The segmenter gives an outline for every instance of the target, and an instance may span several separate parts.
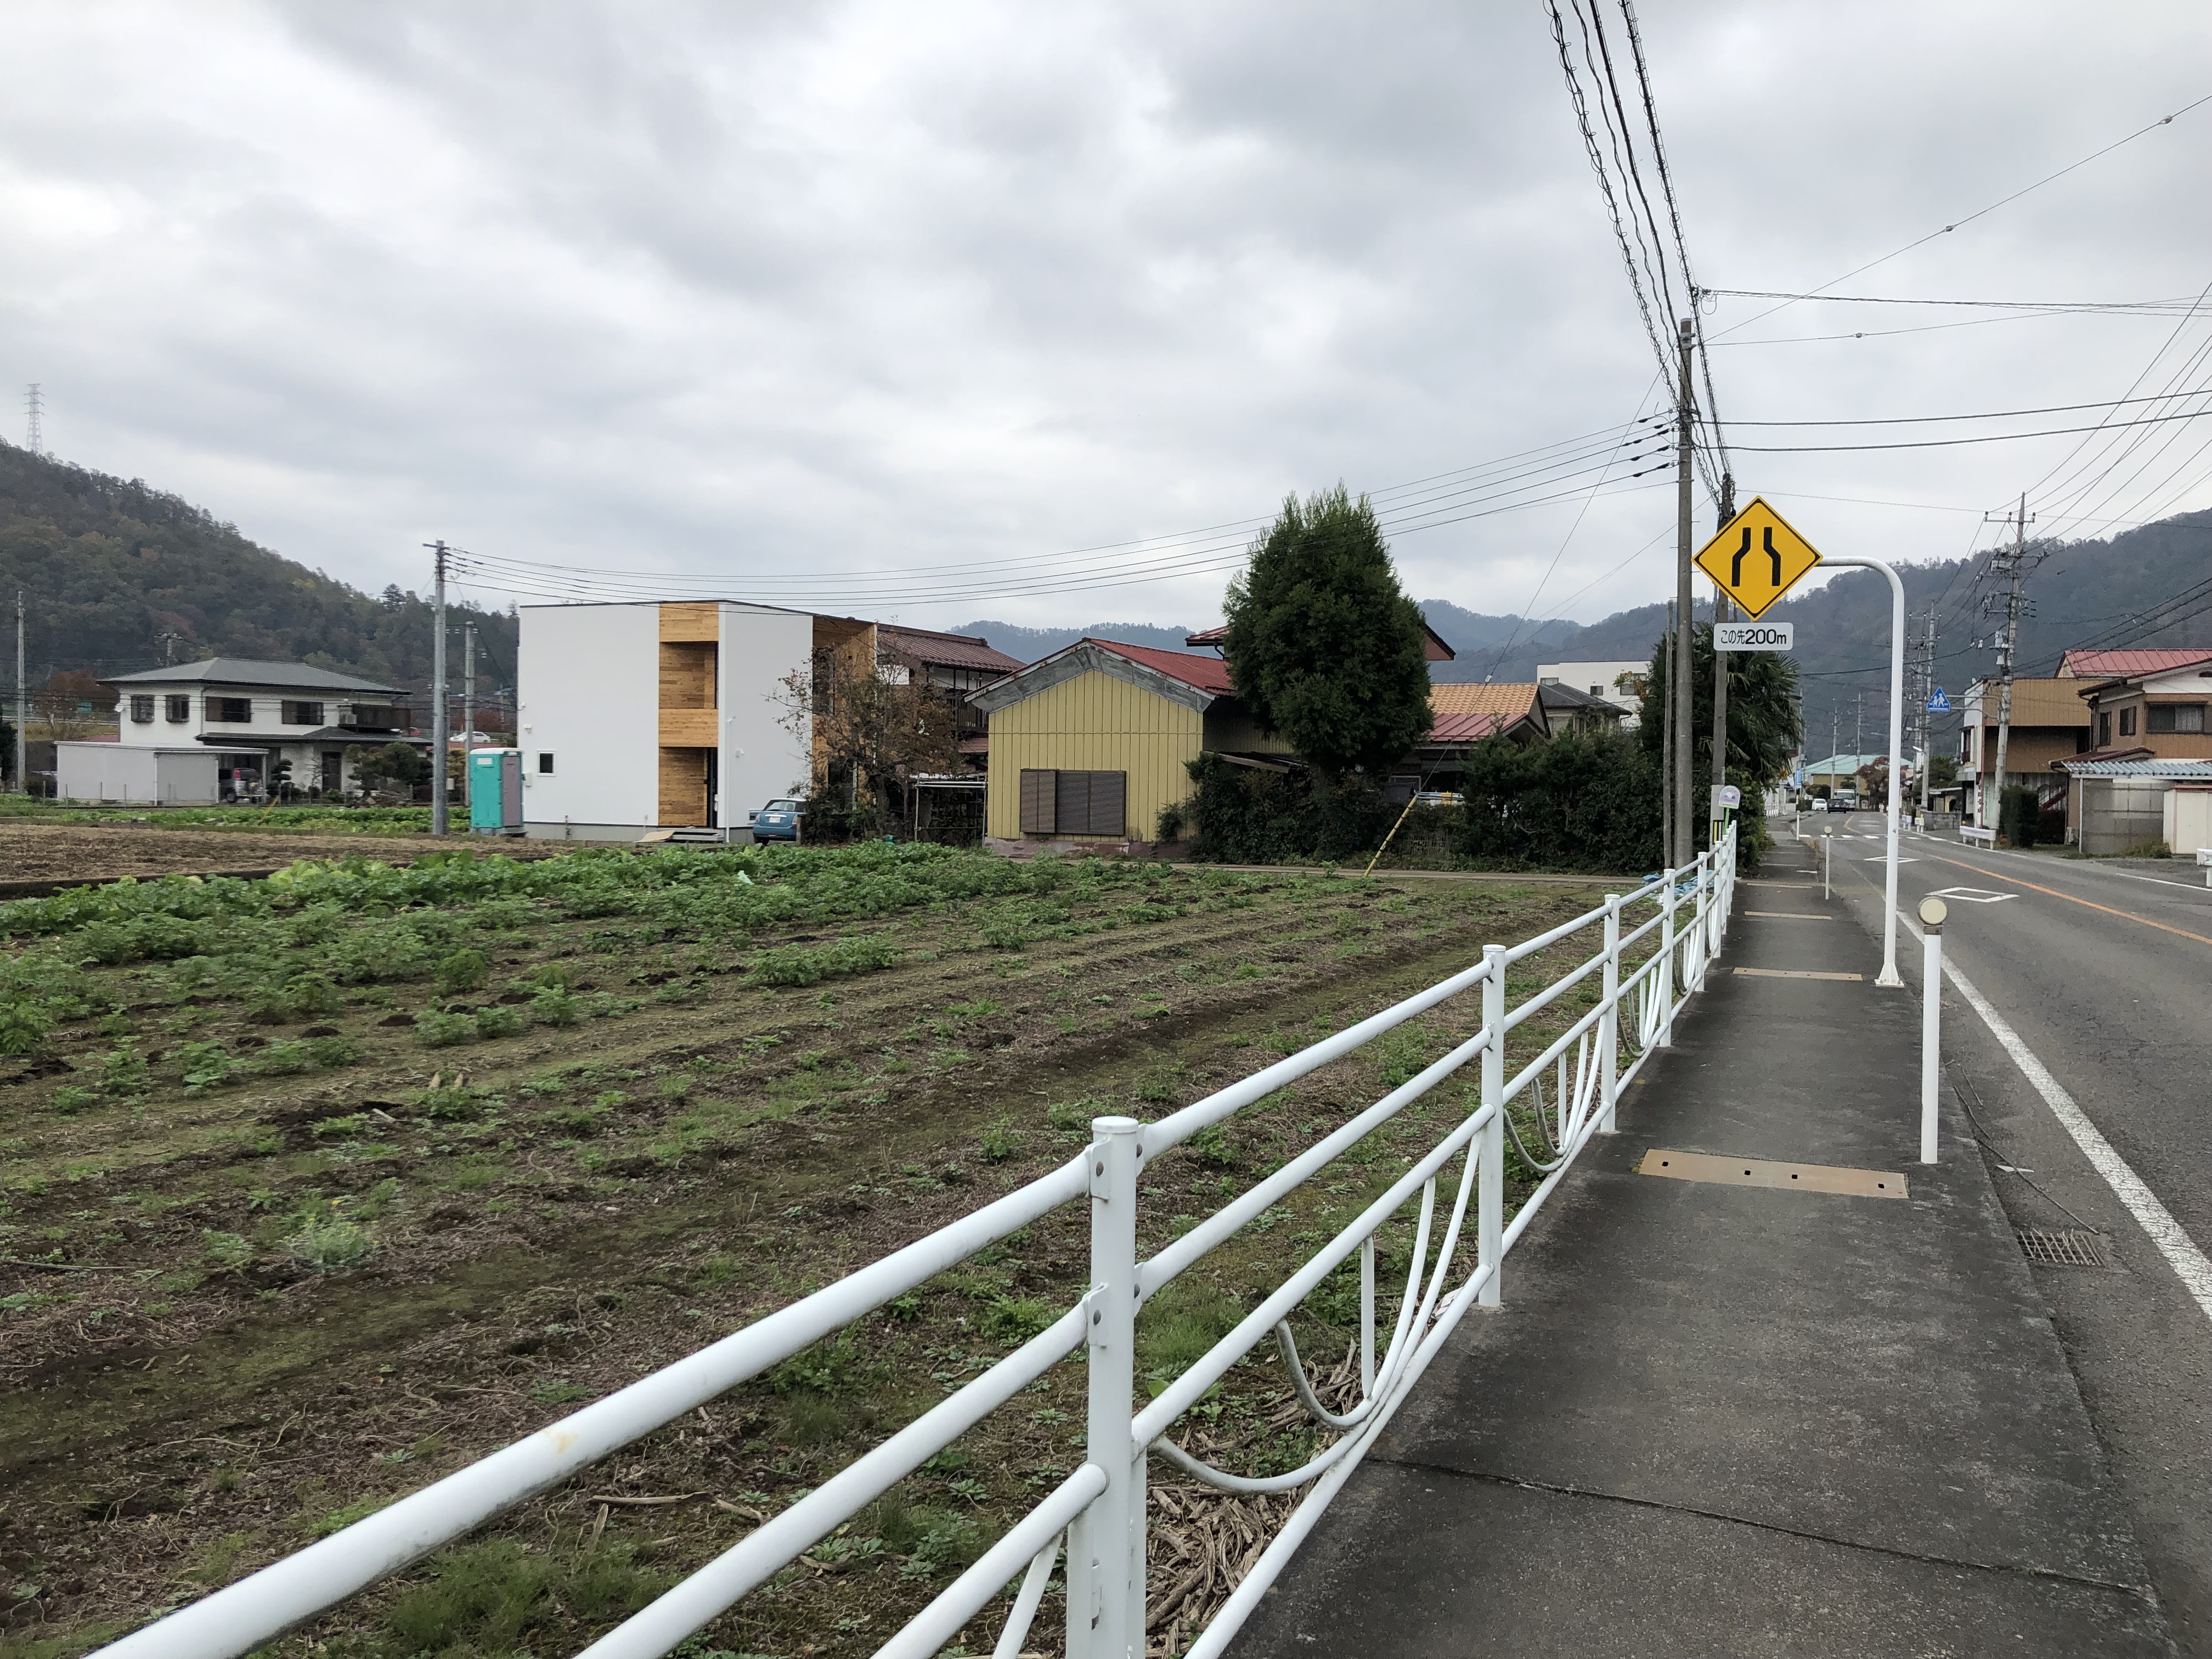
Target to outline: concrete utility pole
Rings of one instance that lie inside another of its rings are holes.
[[[1674,747],[1671,738],[1663,735],[1661,746],[1662,828],[1662,860],[1673,862],[1674,804],[1672,785]],[[1661,644],[1661,684],[1668,689],[1668,712],[1671,717],[1674,698],[1673,674],[1676,605],[1671,599],[1667,605],[1667,628]]]
[[[14,769],[16,788],[19,793],[28,794],[26,732],[28,709],[27,684],[26,631],[25,624],[26,609],[24,595],[20,588],[17,594],[16,664],[14,731]]]
[[[1732,619],[1730,601],[1716,588],[1714,616],[1716,631],[1713,744],[1711,782],[1717,787],[1726,784],[1728,740],[1728,677],[1731,654],[1719,651],[1717,629],[1723,622]],[[1717,534],[1735,517],[1735,487],[1732,475],[1723,474],[1718,508]],[[1723,810],[1717,805],[1710,809],[1711,835],[1709,844],[1717,846],[1722,832]]]
[[[2031,561],[2025,548],[2025,528],[2033,520],[2026,514],[2024,493],[2015,514],[2006,516],[2016,532],[2014,548],[1993,553],[1990,569],[2007,580],[2008,585],[2005,594],[1984,596],[1984,611],[1996,610],[2000,603],[2005,614],[2005,626],[1998,645],[1999,701],[1997,744],[1991,787],[1997,794],[2001,813],[2008,747],[2017,629],[2023,610],[2022,583],[2026,573],[2039,558]],[[1985,791],[1977,791],[1982,823],[1989,824]]]
[[[1693,648],[1692,579],[1692,323],[1686,318],[1679,320],[1680,387],[1678,397],[1678,556],[1674,659],[1670,677],[1670,698],[1675,763],[1674,786],[1674,822],[1669,861],[1676,868],[1691,863],[1696,856],[1692,792],[1694,765],[1691,684]]]
[[[432,835],[442,836],[449,831],[447,792],[449,739],[447,708],[446,597],[448,549],[441,539],[428,545],[434,551],[434,599],[432,749]]]
[[[1932,717],[1927,705],[1934,694],[1936,682],[1934,666],[1936,637],[1936,608],[1932,603],[1926,615],[1926,632],[1923,653],[1923,668],[1921,678],[1918,716],[1922,760],[1919,780],[1919,809],[1924,816],[1929,806],[1929,775],[1932,771]]]
[[[470,758],[472,755],[476,726],[474,649],[476,632],[473,623],[464,623],[465,655],[463,697],[464,706],[464,732],[463,799],[465,805],[470,800],[472,784]]]

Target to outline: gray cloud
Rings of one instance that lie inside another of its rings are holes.
[[[435,535],[505,556],[644,571],[726,573],[733,591],[774,576],[1006,560],[1263,514],[1289,489],[1384,486],[1626,422],[1655,375],[1536,6],[483,5],[88,6],[20,12],[0,79],[0,210],[16,233],[0,279],[0,374],[45,383],[58,453],[185,492],[277,549],[370,586],[422,580],[418,544]],[[1822,282],[1973,210],[2200,94],[2212,13],[2176,3],[2107,14],[2053,3],[2000,7],[1677,5],[1644,16],[1693,257],[1712,285],[1771,289]],[[1862,292],[2123,300],[2195,293],[2212,274],[2202,200],[2209,108],[1856,282]],[[1723,414],[1739,419],[1956,411],[2118,396],[2172,323],[2096,317],[1996,323],[1875,339],[1729,346],[1717,353]],[[1672,522],[1663,490],[1598,500],[1578,523],[1572,501],[1400,537],[1411,586],[1483,611],[1521,610],[1566,540],[1537,606],[1587,619],[1665,590],[1664,551],[1618,566]],[[1959,554],[1991,507],[2065,453],[2066,440],[1913,454],[1744,457],[1737,472],[1826,543],[1917,558]],[[1103,592],[878,605],[915,620],[1206,617],[1221,586],[1214,570]],[[1867,326],[1833,306],[1798,306],[1727,339],[1777,339]],[[1944,511],[1807,501],[1820,495],[1930,503]],[[1730,329],[1754,307],[1724,301],[1707,328]]]

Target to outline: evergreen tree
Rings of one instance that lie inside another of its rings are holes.
[[[1431,726],[1425,635],[1419,610],[1403,592],[1371,507],[1364,495],[1354,503],[1341,484],[1304,501],[1289,496],[1274,524],[1253,544],[1247,568],[1228,588],[1224,652],[1237,693],[1263,728],[1284,736],[1310,764],[1327,777],[1356,767],[1378,770],[1399,760]]]

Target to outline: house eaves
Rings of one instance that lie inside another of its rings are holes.
[[[1103,673],[1200,714],[1218,701],[1216,696],[1166,673],[1127,658],[1094,641],[1084,639],[970,694],[965,702],[988,714],[1090,672]]]

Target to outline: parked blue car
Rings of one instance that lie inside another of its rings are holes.
[[[800,842],[805,812],[805,802],[792,799],[773,799],[754,815],[751,829],[755,842],[787,841],[795,843]]]

